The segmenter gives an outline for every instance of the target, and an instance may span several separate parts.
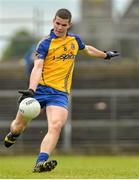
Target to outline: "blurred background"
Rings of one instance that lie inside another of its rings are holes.
[[[70,0],[70,2],[65,0],[10,0],[0,0],[0,147],[0,154],[7,154],[7,150],[3,145],[3,139],[9,131],[10,123],[14,119],[17,108],[18,89],[24,89],[28,88],[28,79],[32,63],[30,60],[32,50],[40,39],[46,36],[52,27],[52,21],[56,11],[60,8],[67,8],[72,12],[73,18],[73,25],[70,31],[79,35],[86,44],[90,44],[99,49],[104,50],[118,50],[121,56],[110,61],[78,55],[73,80],[73,86],[72,95],[70,98],[70,108],[69,119],[61,134],[60,140],[57,146],[56,152],[64,153],[113,154],[134,154],[139,152],[139,60],[139,0]],[[8,150],[8,154],[34,153],[38,152],[41,141],[47,130],[47,121],[44,116],[40,116],[33,120],[29,126],[21,136],[17,144]]]

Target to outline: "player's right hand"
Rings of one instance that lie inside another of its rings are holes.
[[[18,104],[24,99],[29,97],[33,97],[34,95],[34,90],[30,89],[26,89],[28,90],[18,90],[18,93],[22,94],[21,95],[18,99]]]

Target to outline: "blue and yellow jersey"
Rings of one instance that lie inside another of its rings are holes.
[[[44,64],[41,78],[39,82],[39,84],[49,86],[55,89],[68,93],[70,93],[73,71],[74,70],[75,58],[79,50],[85,49],[85,45],[77,35],[68,33],[67,34],[66,38],[64,40],[56,36],[52,30],[47,38],[42,40],[38,45],[36,49],[37,55],[38,58],[44,60]]]

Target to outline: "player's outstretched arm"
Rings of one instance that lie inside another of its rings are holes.
[[[116,51],[104,51],[104,52],[92,46],[88,45],[86,45],[84,49],[80,51],[82,54],[90,56],[95,57],[106,59],[110,59],[116,56],[119,56],[119,53]]]

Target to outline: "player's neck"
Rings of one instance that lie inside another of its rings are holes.
[[[64,34],[58,37],[61,38],[59,39],[65,40],[67,35],[67,33]]]
[[[67,35],[67,32],[65,32],[65,33],[58,36],[57,37],[63,40],[65,40]],[[57,34],[54,30],[55,36]]]
[[[65,40],[67,35],[65,35],[59,38],[63,39],[61,40]]]

